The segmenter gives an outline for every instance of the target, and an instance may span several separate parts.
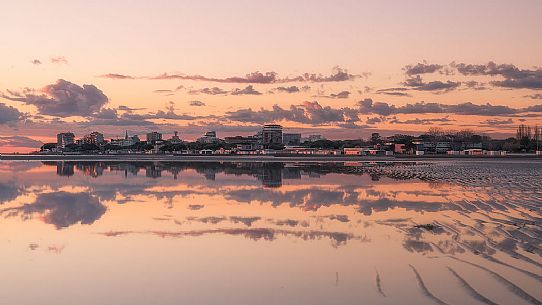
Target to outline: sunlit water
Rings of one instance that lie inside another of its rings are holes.
[[[524,161],[466,161],[411,163],[240,163],[0,162],[0,288],[0,304],[342,304],[539,304],[542,300],[542,189],[542,162]]]

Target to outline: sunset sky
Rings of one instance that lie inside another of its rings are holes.
[[[506,1],[360,1],[22,1],[4,2],[0,7],[0,70],[0,152],[33,151],[45,142],[55,142],[56,132],[71,131],[78,137],[96,130],[113,139],[125,133],[142,135],[151,130],[163,131],[167,138],[176,130],[184,140],[193,140],[208,130],[216,130],[219,137],[254,134],[264,123],[279,122],[289,131],[341,139],[366,138],[372,131],[387,135],[398,133],[418,134],[433,126],[451,129],[468,128],[499,139],[513,135],[518,124],[542,125],[542,0]]]

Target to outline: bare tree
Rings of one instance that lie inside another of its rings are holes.
[[[517,131],[516,138],[521,141],[523,138],[531,139],[531,128],[528,126],[521,124],[523,125],[519,125]]]
[[[427,134],[433,138],[438,139],[440,139],[444,137],[446,133],[443,128],[437,127],[432,127],[428,130]]]
[[[542,129],[540,126],[536,125],[534,129],[534,139],[536,142],[536,150],[539,151],[540,149],[540,142],[542,139]]]
[[[460,130],[455,134],[459,141],[466,141],[470,139],[474,136],[474,132],[470,129],[463,129],[461,130]]]

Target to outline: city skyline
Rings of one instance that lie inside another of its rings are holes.
[[[542,64],[539,59],[542,43],[535,38],[542,22],[536,13],[542,10],[542,3],[535,1],[491,1],[436,3],[421,1],[405,3],[374,1],[345,1],[338,5],[327,2],[277,2],[270,4],[236,1],[225,3],[205,2],[165,2],[152,6],[144,1],[84,4],[65,1],[38,2],[20,1],[7,4],[0,14],[0,34],[11,43],[0,51],[0,63],[5,76],[0,85],[0,143],[2,152],[30,152],[43,143],[53,142],[56,134],[68,130],[81,135],[102,129],[107,138],[127,132],[140,135],[155,130],[168,134],[179,131],[183,139],[194,140],[210,129],[226,136],[253,134],[265,123],[276,123],[295,133],[320,134],[333,139],[366,138],[375,131],[388,136],[396,133],[419,134],[434,126],[450,129],[468,129],[497,138],[513,137],[519,124],[535,126],[542,115]],[[23,23],[19,18],[25,11],[33,16]],[[18,31],[10,31],[8,24],[17,25]]]
[[[537,125],[532,127],[522,124],[517,127],[516,136],[505,139],[493,139],[489,136],[477,134],[471,130],[448,130],[432,126],[426,133],[418,135],[397,134],[390,136],[383,136],[375,132],[367,139],[360,138],[344,140],[328,139],[318,134],[305,135],[290,132],[277,124],[264,124],[256,134],[220,137],[216,131],[208,131],[194,141],[183,140],[176,130],[170,138],[157,131],[146,133],[144,142],[137,134],[129,135],[127,129],[123,138],[116,137],[109,140],[100,132],[96,131],[77,138],[73,132],[63,132],[56,135],[57,142],[44,144],[32,154],[55,155],[122,155],[145,154],[175,156],[184,155],[236,155],[315,156],[338,156],[342,155],[373,156],[412,155],[418,156],[445,154],[451,156],[471,155],[482,156],[505,156],[509,153],[534,153],[539,156],[542,137],[542,128]]]

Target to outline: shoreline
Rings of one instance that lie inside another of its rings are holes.
[[[430,155],[419,156],[411,155],[381,156],[325,156],[303,155],[282,156],[264,155],[257,155],[253,156],[247,155],[138,155],[131,155],[127,154],[123,155],[36,155],[10,154],[8,155],[0,155],[0,161],[79,161],[83,162],[114,161],[141,162],[157,161],[170,162],[188,162],[192,161],[203,162],[352,162],[361,161],[368,162],[373,161],[377,162],[420,161],[436,160],[434,161],[452,160],[542,160],[542,156],[530,155],[524,154],[501,156],[464,156]]]

